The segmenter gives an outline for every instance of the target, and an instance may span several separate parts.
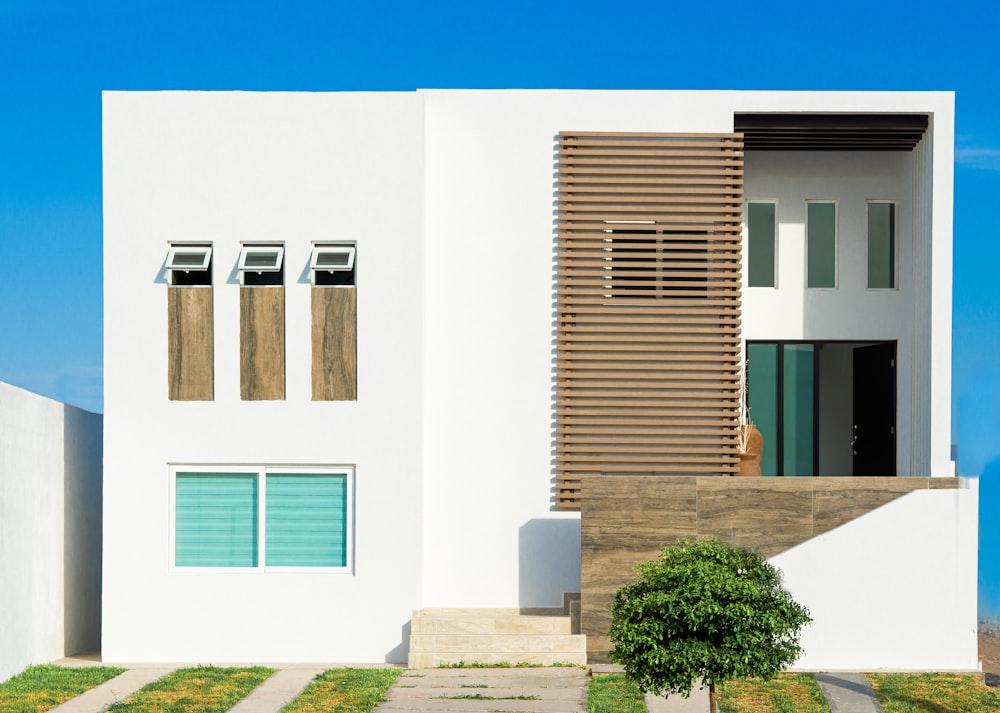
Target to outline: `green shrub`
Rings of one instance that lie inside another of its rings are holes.
[[[770,679],[795,661],[802,651],[797,639],[802,626],[811,621],[808,610],[796,603],[781,586],[779,572],[755,552],[732,547],[713,539],[694,541],[685,538],[672,547],[665,548],[659,559],[638,565],[639,579],[617,591],[611,611],[611,660],[622,665],[641,690],[660,695],[674,693],[687,697],[696,683],[709,687],[713,712],[715,685],[730,679],[757,678]]]

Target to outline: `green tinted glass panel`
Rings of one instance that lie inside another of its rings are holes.
[[[786,344],[784,348],[783,365],[783,475],[788,476],[800,476],[813,475],[813,445],[814,349],[812,344]]]
[[[175,565],[180,566],[252,567],[257,565],[257,526],[258,520],[257,477],[256,473],[204,473],[190,472],[176,474],[176,508]]]
[[[832,203],[808,203],[807,246],[808,276],[807,287],[835,287],[836,271],[836,205]]]
[[[268,474],[266,484],[265,566],[344,567],[347,562],[347,476],[343,474]]]
[[[747,344],[747,369],[748,403],[750,410],[750,418],[760,432],[763,438],[762,475],[773,476],[777,474],[777,453],[776,448],[778,427],[777,416],[777,344]]]
[[[747,213],[748,235],[748,284],[752,287],[773,287],[775,283],[775,203],[749,203]]]
[[[895,272],[895,205],[890,203],[869,203],[867,222],[868,246],[868,288],[893,288]]]

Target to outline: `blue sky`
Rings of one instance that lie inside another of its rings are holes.
[[[955,202],[954,428],[963,474],[982,477],[981,591],[984,610],[1000,615],[1000,523],[1000,446],[1000,290],[994,289],[997,230],[991,218],[1000,188],[1000,51],[1000,6],[994,3],[845,2],[819,5],[799,2],[717,3],[653,1],[628,2],[364,2],[162,2],[158,0],[0,0],[0,363],[0,380],[95,411],[102,411],[101,89],[383,90],[438,87],[951,90],[957,92]]]

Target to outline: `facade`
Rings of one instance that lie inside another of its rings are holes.
[[[852,649],[823,623],[850,611],[876,667],[975,669],[975,486],[955,478],[950,456],[952,94],[942,93],[579,91],[420,91],[396,93],[108,93],[104,94],[105,388],[104,659],[111,661],[405,661],[415,609],[551,608],[581,589],[581,502],[591,475],[715,477],[736,471],[740,366],[748,355],[751,408],[766,444],[762,483],[785,483],[789,476],[877,476],[887,491],[910,476],[925,487],[881,508],[859,507],[832,531],[791,542],[775,557],[818,618],[803,665],[851,669]],[[855,559],[875,535],[895,577],[816,587],[828,557]],[[905,617],[930,611],[940,623],[923,641],[937,656],[911,656]],[[889,647],[862,633],[878,617]],[[931,555],[913,547],[918,533],[937,538]],[[928,488],[928,475],[961,487]],[[914,594],[929,575],[941,586]]]

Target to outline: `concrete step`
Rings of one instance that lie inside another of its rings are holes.
[[[414,612],[411,626],[409,668],[428,668],[461,662],[489,664],[504,663],[528,663],[548,666],[558,663],[586,664],[586,638],[573,632],[573,621],[567,613],[555,615],[560,609],[528,610],[506,608],[475,609],[427,608]]]

